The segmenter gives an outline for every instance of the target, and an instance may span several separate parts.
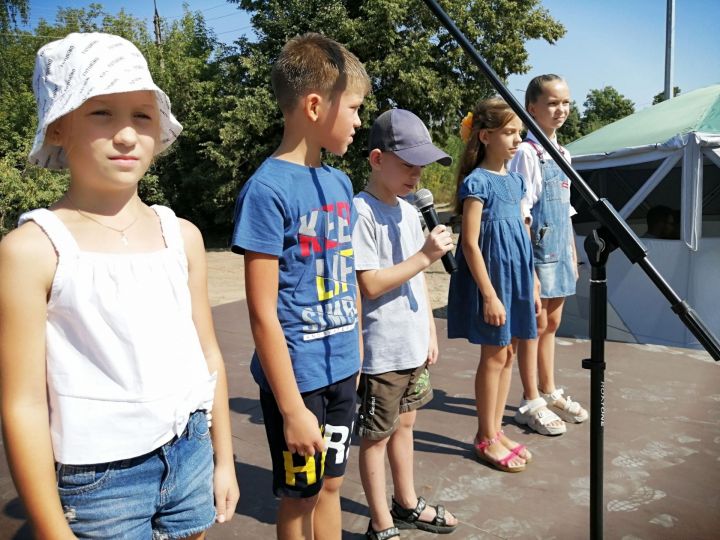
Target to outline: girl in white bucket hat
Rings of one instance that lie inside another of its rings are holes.
[[[7,456],[15,483],[38,537],[163,538],[201,538],[213,522],[231,519],[239,496],[232,452],[225,369],[213,328],[206,287],[206,262],[201,234],[191,223],[177,218],[170,208],[144,205],[136,191],[154,156],[168,147],[183,129],[171,113],[169,99],[153,82],[144,58],[135,46],[119,36],[97,33],[74,33],[39,49],[32,85],[37,96],[39,123],[29,161],[47,168],[69,168],[71,180],[67,193],[51,207],[22,214],[19,227],[0,242],[0,389]]]

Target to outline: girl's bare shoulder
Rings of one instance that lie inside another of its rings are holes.
[[[9,267],[16,270],[48,275],[51,280],[57,263],[57,255],[51,241],[38,224],[32,221],[28,221],[4,236],[0,242],[0,266]]]

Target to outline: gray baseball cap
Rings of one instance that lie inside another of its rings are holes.
[[[392,152],[407,163],[418,166],[424,166],[436,162],[448,167],[452,162],[452,158],[433,144],[429,133],[423,122],[412,112],[402,109],[392,109],[383,113],[375,119],[371,129],[369,143],[369,152],[375,149]]]

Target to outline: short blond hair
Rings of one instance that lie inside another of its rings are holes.
[[[271,78],[273,90],[282,112],[291,112],[300,98],[312,92],[316,92],[325,97],[331,97],[341,91],[356,91],[364,95],[370,92],[370,80],[362,64],[357,57],[336,41],[317,33],[308,33],[295,37],[286,43],[272,69]]]

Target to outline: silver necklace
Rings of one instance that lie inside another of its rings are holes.
[[[66,196],[73,206],[75,211],[81,216],[97,224],[120,234],[121,236],[121,240],[126,247],[129,244],[128,239],[125,233],[129,229],[136,223],[140,216],[140,212],[137,212],[132,221],[126,226],[122,228],[117,228],[103,223],[97,219],[79,209],[78,206],[66,192]]]

